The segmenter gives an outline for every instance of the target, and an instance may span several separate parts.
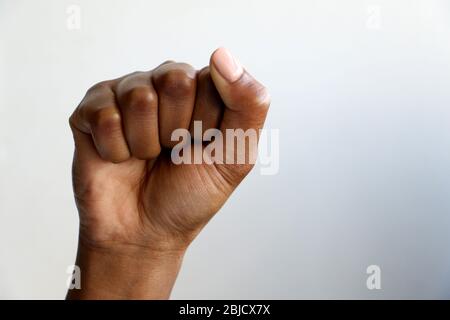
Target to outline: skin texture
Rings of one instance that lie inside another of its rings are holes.
[[[69,120],[75,143],[73,166],[73,188],[80,219],[79,246],[76,264],[81,268],[82,290],[69,290],[68,299],[165,299],[169,297],[185,251],[194,238],[221,207],[252,168],[253,164],[174,164],[170,157],[170,150],[177,142],[171,140],[171,133],[178,128],[192,129],[194,121],[202,121],[203,129],[259,129],[263,127],[270,101],[267,90],[236,62],[226,49],[220,48],[212,54],[209,66],[197,72],[188,64],[167,61],[149,72],[136,72],[117,79],[102,82],[91,87]],[[232,156],[234,150],[224,149],[226,157]],[[204,143],[192,147],[205,148]]]

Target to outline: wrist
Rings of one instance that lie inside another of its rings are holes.
[[[67,295],[67,299],[168,299],[174,284],[184,256],[185,250],[153,250],[149,248],[131,245],[123,246],[116,246],[110,249],[94,247],[87,245],[82,241],[79,242],[76,264],[81,270],[81,289],[71,289]]]

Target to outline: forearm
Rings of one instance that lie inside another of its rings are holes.
[[[81,289],[73,289],[68,292],[67,299],[168,299],[174,284],[183,259],[184,252],[153,252],[146,248],[129,248],[125,251],[121,250],[114,251],[88,247],[80,243],[78,249],[76,265],[81,269]]]

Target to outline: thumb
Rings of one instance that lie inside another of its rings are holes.
[[[270,97],[266,88],[250,75],[231,54],[226,48],[218,48],[212,55],[210,61],[210,71],[212,79],[226,107],[224,113],[221,125],[221,129],[241,129],[246,130],[251,128],[257,130],[262,129],[270,103]]]

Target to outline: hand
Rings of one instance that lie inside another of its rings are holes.
[[[269,96],[265,88],[247,73],[225,49],[218,49],[212,55],[209,66],[198,72],[187,64],[168,61],[149,72],[136,72],[114,80],[101,82],[90,89],[70,118],[70,124],[75,142],[73,166],[73,187],[80,218],[79,252],[77,264],[81,267],[83,283],[81,293],[70,292],[69,296],[99,298],[107,297],[168,298],[185,250],[204,226],[221,207],[252,167],[252,163],[238,164],[208,163],[175,165],[171,160],[171,149],[179,142],[170,140],[174,129],[183,128],[193,131],[193,121],[201,121],[203,129],[218,128],[223,132],[227,129],[261,129],[269,106]],[[235,151],[231,148],[224,148],[225,157],[232,157]],[[112,286],[110,276],[124,277]],[[250,145],[245,152],[255,152],[257,145]],[[119,273],[132,273],[132,278]],[[197,149],[205,146],[197,144]]]

